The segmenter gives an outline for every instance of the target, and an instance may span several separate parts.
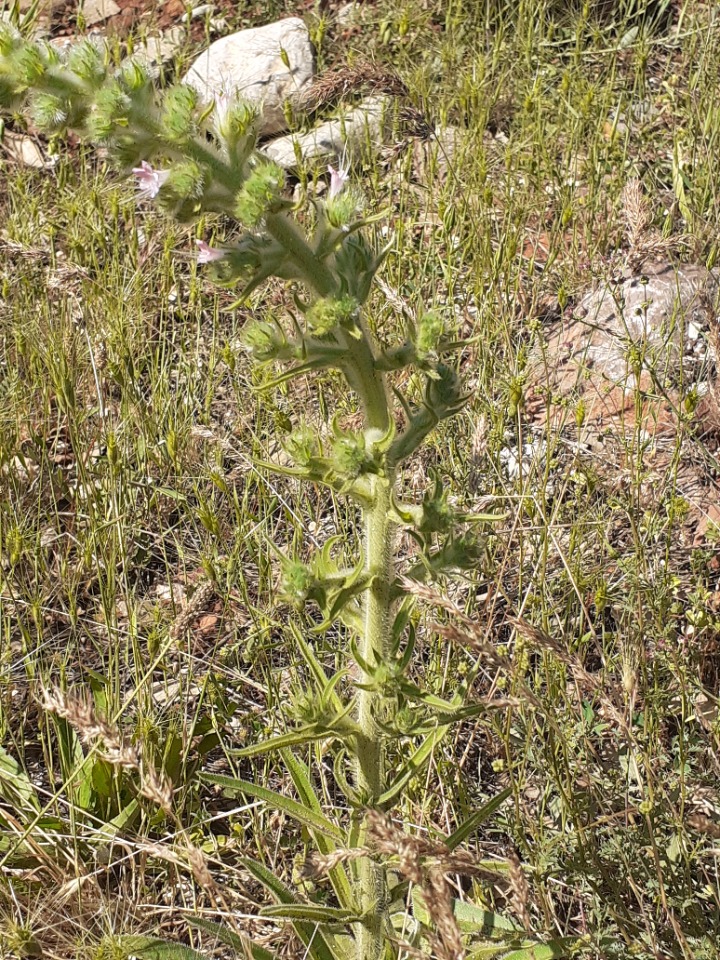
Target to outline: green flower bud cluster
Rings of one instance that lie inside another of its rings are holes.
[[[435,311],[428,311],[422,315],[418,322],[414,340],[414,344],[418,360],[423,361],[436,352],[442,338],[444,330],[444,323],[442,317]]]
[[[247,179],[236,198],[234,214],[246,227],[256,227],[269,213],[276,212],[285,204],[282,195],[285,179],[284,171],[274,163],[269,161],[259,163]]]
[[[330,679],[324,690],[310,689],[303,689],[296,692],[292,698],[289,712],[292,717],[307,727],[312,727],[316,733],[331,734],[342,739],[351,737],[357,733],[358,727],[349,714],[353,705],[344,706],[336,691],[336,686],[342,677],[342,673]]]
[[[216,100],[213,116],[213,132],[224,146],[233,165],[239,169],[244,167],[256,145],[259,114],[257,107],[241,98],[223,95]]]
[[[380,462],[368,448],[365,434],[361,433],[337,431],[332,444],[332,466],[336,474],[343,478],[354,479],[364,473],[378,473],[380,469]]]
[[[351,297],[361,304],[367,300],[375,274],[383,259],[384,254],[378,256],[365,237],[358,233],[354,233],[347,236],[335,255],[335,269],[341,281],[342,293]]]
[[[346,228],[361,215],[364,201],[360,192],[352,188],[346,188],[325,203],[325,210],[328,222],[335,228]]]
[[[428,378],[424,400],[425,404],[433,413],[437,420],[441,420],[456,414],[464,405],[468,397],[463,393],[460,379],[456,371],[445,363],[438,363],[435,368],[433,376]]]
[[[192,87],[186,84],[178,84],[170,89],[165,95],[160,118],[160,131],[168,142],[181,145],[199,134],[196,113],[199,99],[197,91]]]
[[[243,334],[244,343],[257,362],[270,362],[268,361],[296,358],[299,352],[299,347],[288,339],[283,329],[277,322],[263,321],[257,321],[250,324]]]
[[[338,299],[332,298],[320,298],[312,304],[306,315],[308,325],[311,331],[318,336],[323,336],[328,334],[338,327],[351,328],[356,326],[356,320],[358,315],[359,305],[351,296],[344,296]]]
[[[284,449],[297,465],[308,470],[315,470],[323,464],[321,443],[317,435],[309,426],[301,425],[285,440]]]
[[[444,490],[440,477],[436,476],[433,490],[425,493],[423,500],[421,517],[417,527],[418,531],[424,536],[436,533],[446,533],[451,530],[456,520],[456,513],[448,501],[448,492]]]
[[[302,610],[308,601],[313,600],[320,602],[325,597],[322,583],[311,568],[299,561],[285,561],[281,587],[281,592],[285,600],[297,608]]]

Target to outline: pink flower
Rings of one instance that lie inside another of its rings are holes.
[[[136,175],[138,192],[143,198],[152,199],[156,198],[162,186],[169,176],[169,171],[156,170],[146,161],[142,161],[140,167],[133,168],[132,172]]]
[[[221,259],[225,257],[227,251],[217,248],[213,248],[205,241],[197,238],[195,242],[198,249],[198,255],[197,260],[198,264],[207,264]]]
[[[327,169],[331,176],[329,192],[329,199],[331,200],[341,193],[349,178],[349,172],[346,166],[341,163],[337,170],[330,164]]]

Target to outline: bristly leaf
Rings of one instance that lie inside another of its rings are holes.
[[[445,842],[451,851],[464,842],[484,822],[492,816],[512,793],[512,787],[509,786],[478,809],[453,832]]]
[[[277,956],[270,951],[253,942],[250,938],[237,934],[226,926],[200,917],[192,917],[187,920],[189,925],[210,934],[218,941],[230,947],[238,953],[239,957],[251,956],[253,960],[277,960]]]
[[[170,941],[166,941],[150,937],[129,935],[120,937],[120,946],[130,955],[136,956],[142,960],[209,960],[206,956],[185,945]]]
[[[273,809],[277,809],[310,829],[318,831],[333,839],[338,843],[342,843],[344,839],[340,831],[332,822],[322,815],[291,799],[257,784],[224,775],[203,773],[200,778],[206,782],[215,784],[229,790],[245,794],[267,802]]]
[[[293,928],[306,947],[306,955],[314,960],[346,960],[345,952],[339,948],[334,950],[329,944],[335,939],[332,935],[321,933],[319,923],[298,919],[292,921]],[[248,858],[242,858],[241,863],[272,895],[280,904],[293,905],[299,905],[300,901],[290,889],[261,864]]]

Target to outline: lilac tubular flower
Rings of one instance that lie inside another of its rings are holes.
[[[198,253],[197,260],[198,264],[207,264],[221,259],[225,257],[227,251],[217,248],[213,248],[205,241],[197,238],[195,242],[198,249]]]
[[[330,201],[341,193],[349,178],[349,170],[341,162],[337,170],[330,164],[327,169],[331,177],[329,192],[328,197]]]
[[[216,94],[214,101],[213,122],[215,128],[219,133],[223,129],[234,100],[230,93],[225,88],[222,91]]]
[[[138,192],[143,198],[152,199],[156,198],[161,188],[169,176],[169,171],[156,170],[146,161],[141,161],[140,167],[133,168],[132,172],[136,175]]]

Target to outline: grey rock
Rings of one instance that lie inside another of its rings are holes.
[[[306,165],[337,162],[342,157],[351,165],[357,163],[366,155],[376,151],[384,142],[390,116],[390,98],[381,96],[366,98],[353,110],[343,116],[321,123],[305,134],[292,134],[277,138],[262,146],[263,152],[283,169],[294,170],[298,164],[296,150]]]
[[[223,92],[237,92],[249,100],[262,106],[260,136],[268,136],[287,130],[283,102],[300,94],[314,76],[314,53],[306,25],[298,18],[288,18],[265,26],[242,31],[220,38],[198,57],[182,80],[191,85],[208,101]]]
[[[718,292],[718,280],[705,267],[698,265],[682,265],[675,267],[667,263],[647,266],[644,276],[632,276],[616,285],[604,283],[584,297],[574,312],[573,333],[573,355],[594,370],[616,383],[627,383],[628,388],[634,388],[634,379],[629,372],[628,354],[631,350],[639,351],[643,356],[643,366],[671,376],[680,372],[679,367],[690,324],[692,332],[707,328]]]

